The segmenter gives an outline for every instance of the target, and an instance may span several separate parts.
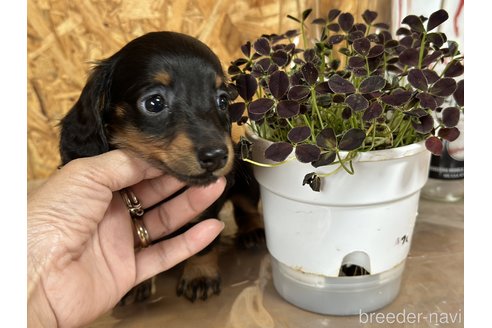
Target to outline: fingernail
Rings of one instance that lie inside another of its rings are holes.
[[[219,177],[216,181],[216,183],[224,183],[225,185],[226,181],[226,178],[222,176],[223,177]]]
[[[224,185],[225,187],[226,183],[226,179],[223,177],[219,177],[218,179],[206,186],[204,187],[206,188],[215,187],[213,186],[220,185]]]

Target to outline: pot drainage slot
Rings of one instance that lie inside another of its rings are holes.
[[[370,275],[370,261],[369,257],[365,252],[359,251],[355,251],[348,254],[343,258],[341,266],[339,272],[339,276],[355,276]]]

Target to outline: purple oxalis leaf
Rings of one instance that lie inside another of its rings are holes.
[[[293,147],[290,143],[286,142],[278,142],[271,144],[265,151],[265,158],[277,162],[281,162],[283,161],[289,156],[293,149]]]
[[[355,92],[355,88],[353,84],[349,81],[343,78],[339,75],[338,74],[334,74],[328,81],[330,87],[333,92],[346,94],[347,93],[351,93]]]
[[[309,163],[318,160],[320,156],[320,150],[317,146],[310,144],[300,144],[296,146],[295,151],[296,158],[301,162],[304,163]]]
[[[430,137],[426,139],[425,144],[426,147],[433,155],[440,156],[442,152],[443,148],[443,147],[442,143],[440,139],[434,136],[430,136]]]

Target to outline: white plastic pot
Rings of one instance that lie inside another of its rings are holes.
[[[352,162],[356,174],[350,175],[342,169],[330,177],[322,178],[321,192],[314,192],[308,185],[302,186],[303,177],[310,172],[327,173],[337,168],[336,164],[317,169],[308,164],[304,164],[294,160],[274,168],[254,166],[254,174],[260,185],[266,236],[268,250],[272,256],[274,285],[279,293],[288,301],[302,308],[323,314],[347,315],[376,310],[390,303],[398,294],[405,261],[409,251],[417,212],[420,192],[427,179],[430,155],[422,142],[394,149],[362,153]],[[264,151],[271,143],[250,133],[247,138],[253,142],[252,155],[253,160],[265,163]],[[370,275],[351,277],[339,277],[340,267],[345,264],[362,266]]]

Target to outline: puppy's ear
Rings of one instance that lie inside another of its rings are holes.
[[[68,113],[61,121],[60,143],[59,147],[62,163],[65,164],[76,158],[93,156],[110,150],[105,132],[103,117],[108,109],[110,101],[110,90],[113,65],[111,60],[107,60],[98,63],[94,68],[78,100]]]

